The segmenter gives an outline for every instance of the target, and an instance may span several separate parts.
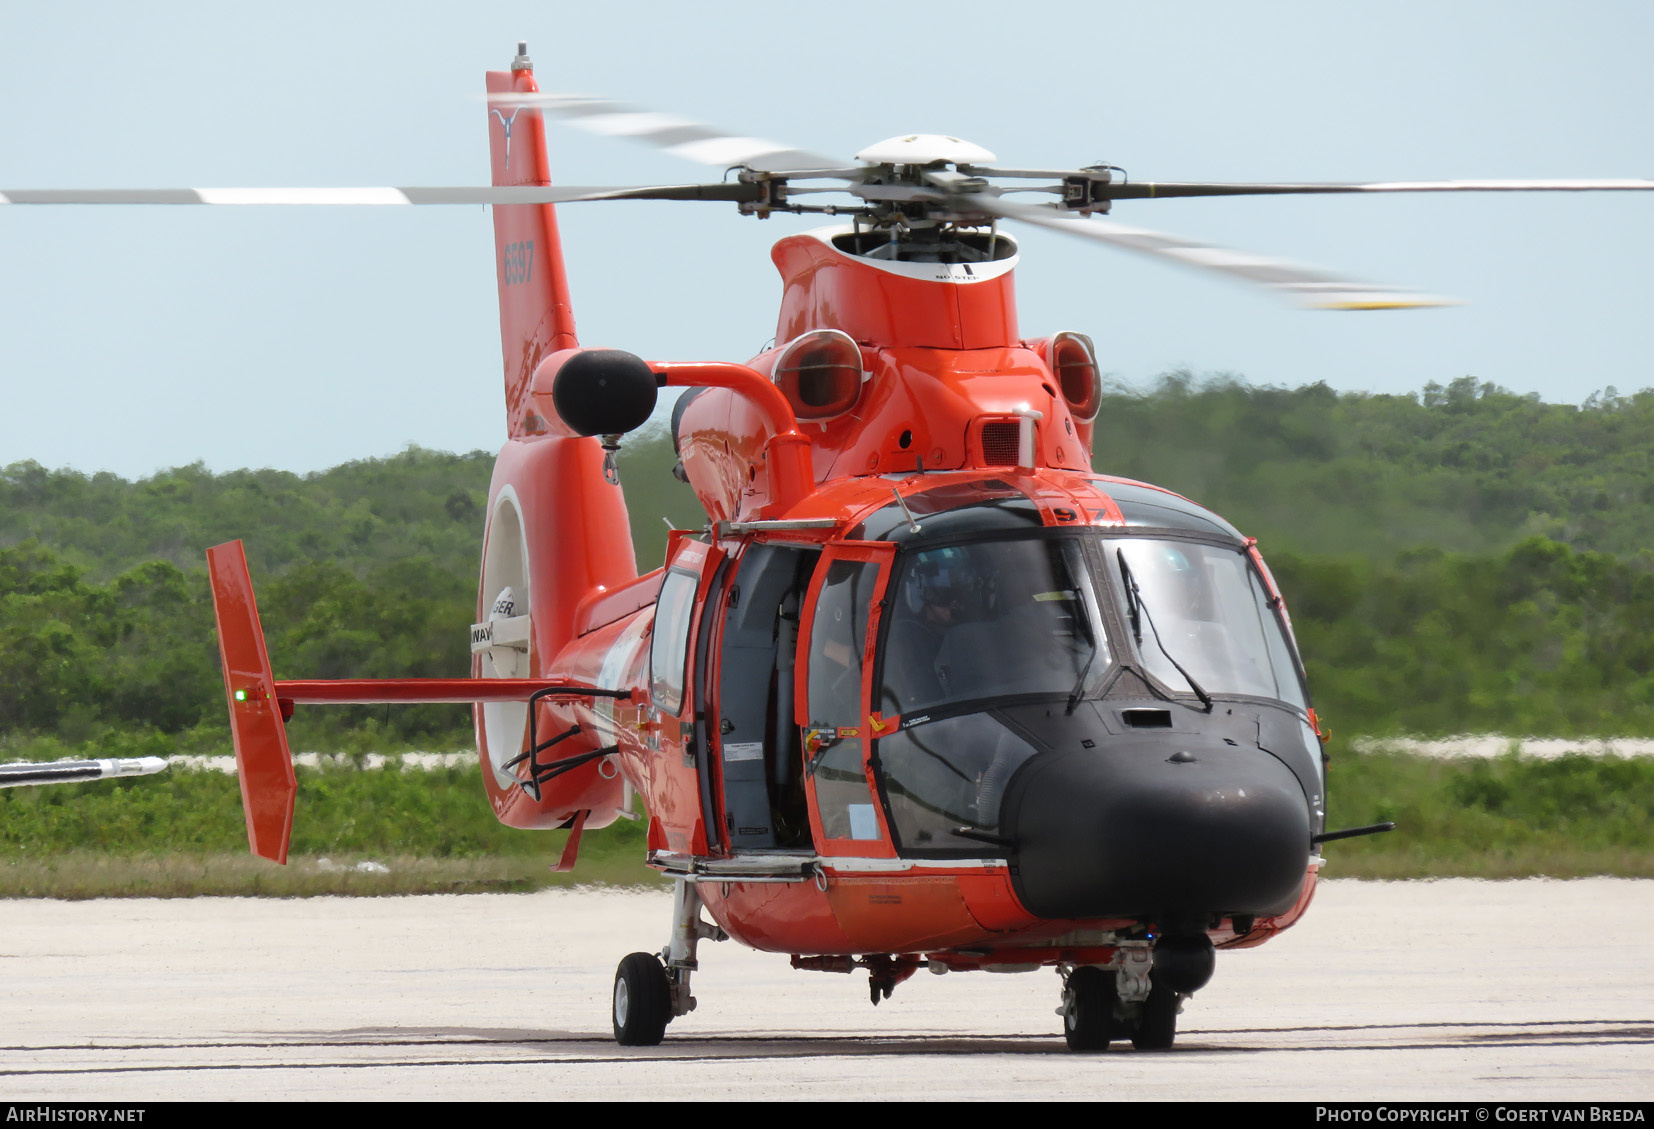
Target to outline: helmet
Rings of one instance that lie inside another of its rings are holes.
[[[957,619],[978,608],[984,588],[983,581],[974,562],[963,548],[953,547],[920,552],[913,560],[903,586],[903,592],[909,610],[917,615],[927,607],[952,609]]]
[[[1150,549],[1146,569],[1150,575],[1139,579],[1153,607],[1164,606],[1179,616],[1189,619],[1215,619],[1216,615],[1206,574],[1198,548],[1158,542]]]

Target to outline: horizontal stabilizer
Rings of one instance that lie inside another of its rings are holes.
[[[562,679],[504,678],[465,678],[345,679],[333,680],[282,680],[274,683],[276,696],[285,716],[291,712],[289,707],[296,704],[324,704],[347,705],[413,703],[428,704],[468,704],[498,702],[525,702],[543,691],[563,691],[566,697],[626,697],[630,694],[574,684]]]
[[[207,550],[219,645],[250,848],[254,854],[285,864],[291,835],[296,789],[296,777],[242,544],[239,539]]]

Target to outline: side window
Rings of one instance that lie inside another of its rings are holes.
[[[820,592],[811,635],[808,692],[810,722],[815,725],[858,726],[861,713],[861,681],[869,601],[877,576],[877,564],[842,560],[832,562]]]
[[[862,680],[870,601],[878,579],[878,564],[840,559],[831,563],[819,594],[810,639],[807,689],[809,770],[814,779],[818,808],[824,834],[830,839],[879,839],[880,833],[872,795],[864,766]]]
[[[1248,574],[1261,633],[1266,643],[1271,667],[1271,673],[1279,698],[1305,709],[1308,705],[1298,675],[1298,669],[1287,643],[1284,624],[1269,603],[1269,598],[1257,573],[1249,570]]]
[[[650,694],[652,703],[666,715],[675,716],[681,712],[685,685],[689,634],[696,591],[699,579],[695,574],[679,570],[669,570],[658,598],[651,647],[651,671]]]

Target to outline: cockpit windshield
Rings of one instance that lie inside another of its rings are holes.
[[[1121,589],[1141,657],[1149,671],[1173,690],[1272,698],[1305,707],[1305,697],[1280,624],[1259,577],[1244,554],[1232,548],[1204,543],[1146,538],[1121,538],[1104,541],[1113,584]]]
[[[1284,626],[1245,550],[1234,544],[1076,530],[907,547],[901,554],[884,605],[873,709],[897,727],[875,738],[871,760],[901,851],[916,854],[980,851],[999,834],[1000,803],[1012,773],[1040,749],[1007,715],[1020,701],[1066,701],[1070,716],[1082,699],[1106,695],[1125,664],[1154,681],[1154,694],[1211,710],[1213,696],[1266,698],[1302,707],[1307,703]]]
[[[1286,634],[1259,574],[1240,547],[1201,541],[1146,537],[1099,537],[1080,534],[976,541],[908,551],[891,586],[874,709],[886,716],[904,716],[977,700],[1060,694],[1071,699],[1100,690],[1116,653],[1127,648],[1123,638],[1112,651],[1098,604],[1112,602],[1144,669],[1172,692],[1270,698],[1304,708],[1307,703]]]
[[[892,590],[877,706],[886,716],[903,715],[964,701],[1032,694],[1068,694],[1109,667],[1109,651],[1091,575],[1077,538],[1023,538],[923,549],[908,556]]]

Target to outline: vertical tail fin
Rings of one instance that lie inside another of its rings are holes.
[[[207,550],[219,646],[250,848],[254,854],[281,863],[287,862],[297,782],[242,544],[239,539]]]
[[[534,431],[528,418],[533,410],[529,383],[540,360],[554,351],[576,347],[577,342],[555,211],[551,204],[495,206],[494,217],[508,434],[514,437]],[[490,105],[488,112],[492,165],[492,183],[496,186],[534,186],[551,184],[541,111],[534,106]],[[515,59],[509,72],[487,72],[487,90],[490,95],[539,92],[526,52]]]

